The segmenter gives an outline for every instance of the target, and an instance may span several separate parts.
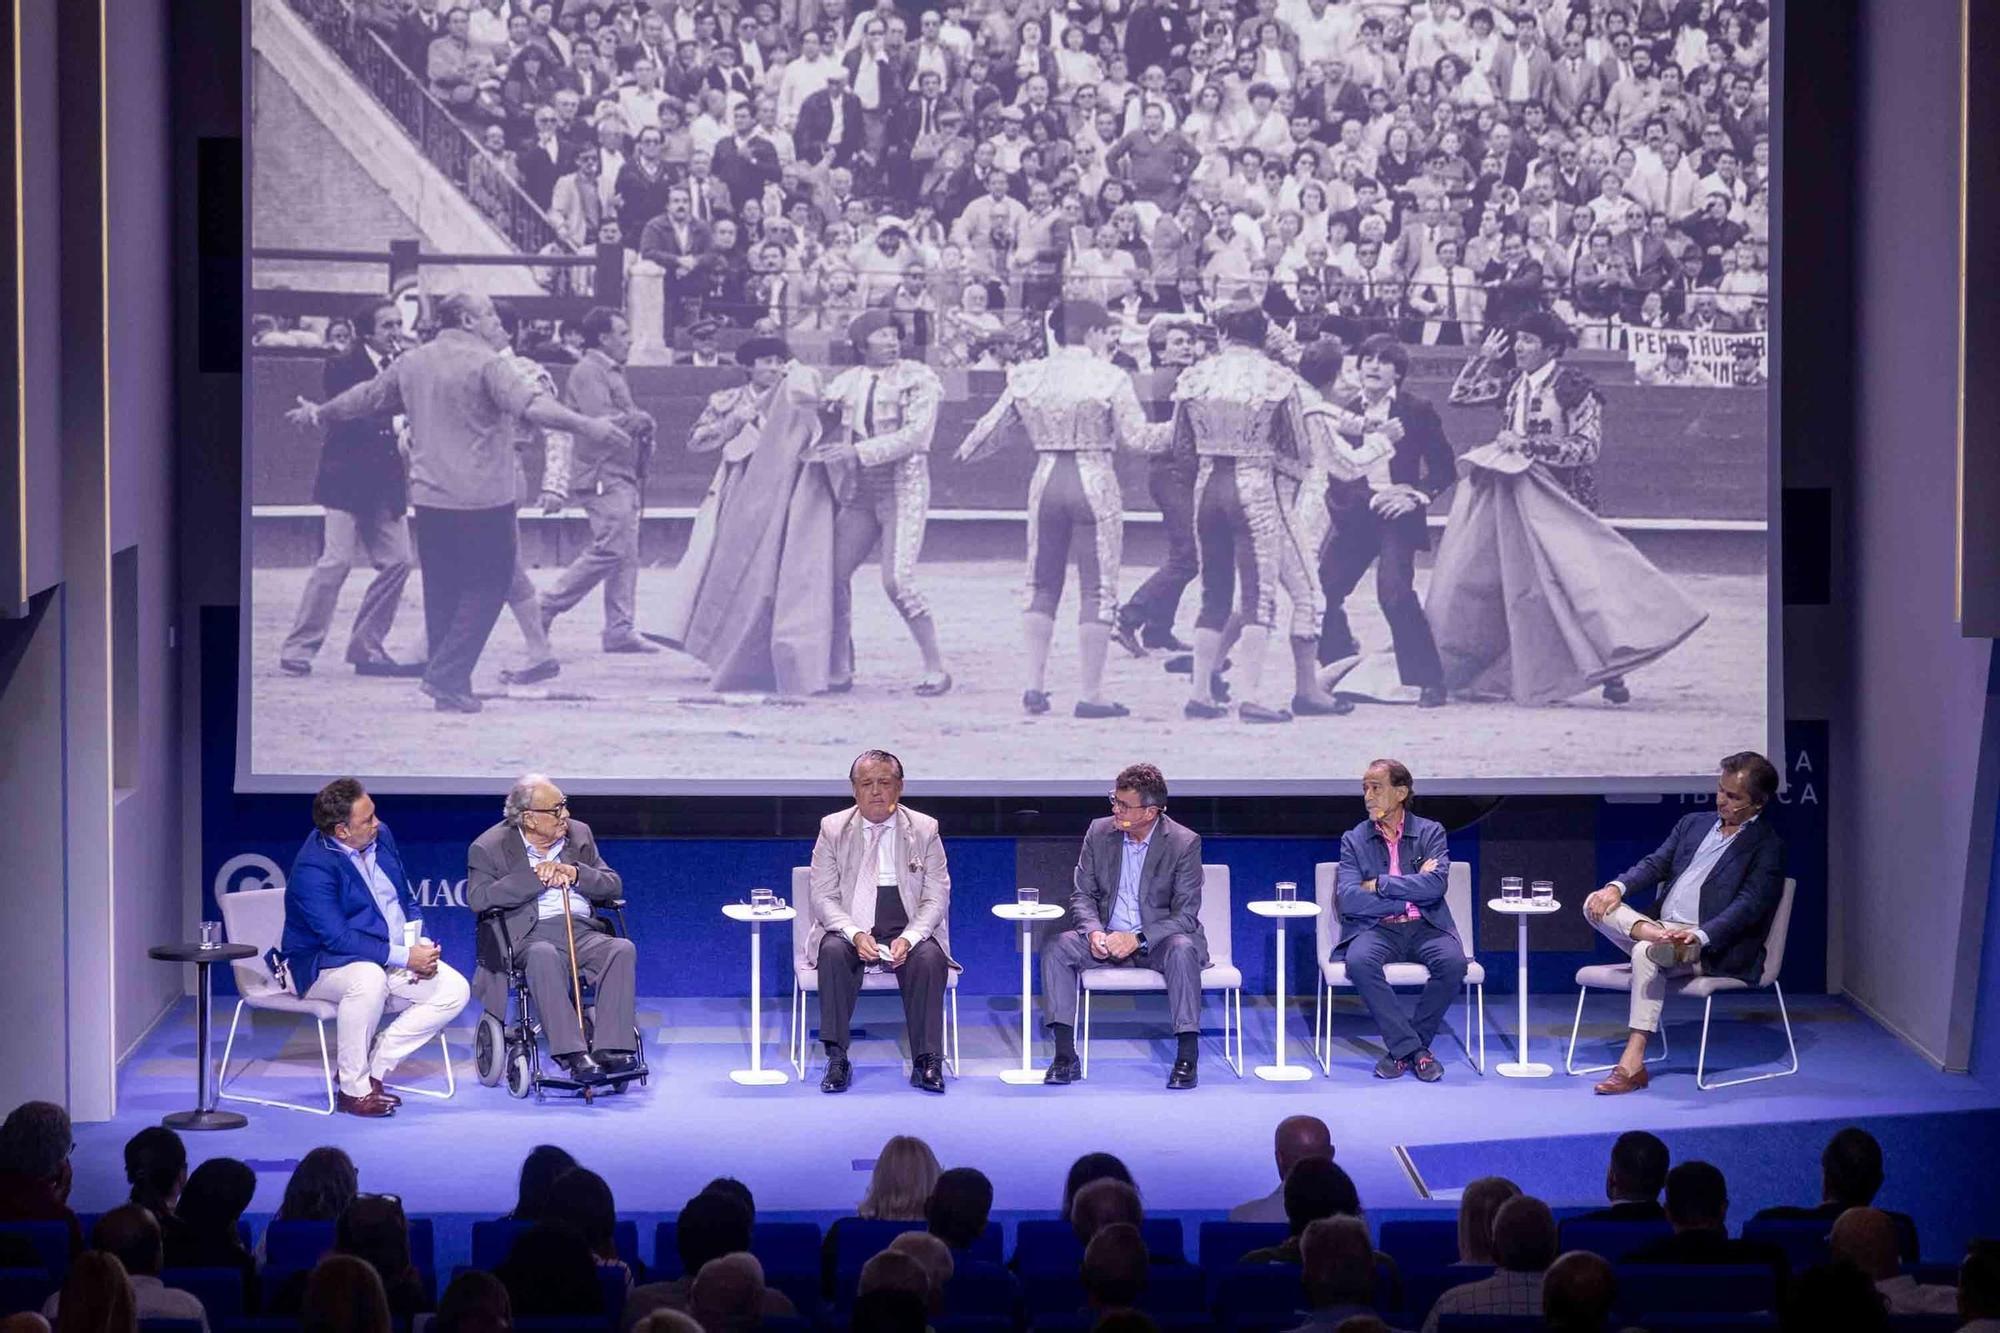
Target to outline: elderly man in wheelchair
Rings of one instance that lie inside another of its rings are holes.
[[[477,964],[471,987],[484,1008],[475,1043],[481,1081],[492,1086],[504,1076],[510,1093],[520,1098],[548,1087],[578,1091],[589,1101],[595,1090],[645,1080],[647,1071],[635,1014],[636,952],[624,929],[622,879],[601,858],[589,826],[570,817],[563,793],[548,777],[532,773],[516,781],[506,797],[502,821],[480,835],[469,847],[467,899],[478,918]],[[542,1074],[536,1033],[544,1035],[560,1074]]]

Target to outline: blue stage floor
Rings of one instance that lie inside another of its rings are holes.
[[[762,1213],[833,1216],[853,1209],[878,1146],[895,1132],[923,1136],[945,1166],[974,1165],[993,1178],[1000,1213],[1054,1210],[1069,1162],[1086,1150],[1113,1150],[1131,1165],[1151,1210],[1207,1217],[1275,1185],[1269,1135],[1278,1119],[1301,1110],[1326,1118],[1371,1215],[1451,1208],[1455,1191],[1477,1175],[1503,1174],[1556,1205],[1595,1203],[1611,1138],[1639,1126],[1665,1137],[1677,1160],[1700,1156],[1722,1165],[1731,1183],[1733,1221],[1771,1203],[1816,1201],[1818,1148],[1839,1124],[1864,1123],[1884,1140],[1890,1182],[1882,1201],[1918,1217],[1928,1257],[1956,1258],[1967,1235],[2000,1233],[2000,1202],[1988,1150],[2000,1130],[2000,1098],[1971,1078],[1943,1074],[1844,1002],[1811,996],[1791,1003],[1802,1069],[1798,1076],[1703,1094],[1693,1084],[1699,1009],[1669,1006],[1672,1055],[1644,1094],[1602,1099],[1560,1069],[1574,995],[1536,996],[1531,1006],[1533,1057],[1558,1066],[1552,1079],[1501,1079],[1491,1066],[1512,1056],[1513,1004],[1496,996],[1488,1008],[1488,1073],[1481,1078],[1442,1037],[1443,1083],[1379,1082],[1368,1073],[1381,1047],[1355,999],[1337,1008],[1335,1075],[1287,1085],[1234,1077],[1213,1027],[1205,1038],[1199,1090],[1169,1095],[1162,1086],[1171,1051],[1161,1000],[1100,1002],[1089,1081],[1066,1088],[1009,1087],[994,1075],[1019,1061],[1019,1000],[962,997],[964,1070],[941,1099],[912,1091],[900,1063],[901,1009],[892,995],[863,998],[852,1091],[833,1099],[810,1087],[740,1088],[727,1071],[747,1065],[748,1002],[738,999],[643,1001],[653,1082],[590,1106],[554,1095],[541,1107],[478,1084],[472,1070],[469,1021],[450,1031],[459,1084],[455,1102],[409,1099],[393,1121],[374,1122],[223,1103],[251,1115],[247,1129],[189,1137],[190,1156],[236,1155],[260,1172],[253,1213],[275,1209],[292,1163],[313,1145],[339,1144],[356,1158],[364,1188],[400,1193],[410,1212],[492,1217],[512,1205],[518,1162],[535,1143],[557,1142],[612,1180],[621,1214],[671,1213],[712,1176],[736,1175],[753,1187]],[[120,1145],[133,1131],[193,1102],[195,1041],[192,1002],[185,1002],[146,1038],[121,1072],[118,1118],[77,1128],[75,1207],[96,1212],[124,1198]],[[317,1044],[307,1023],[268,1018],[239,1042],[260,1057],[241,1078],[263,1095],[321,1099]],[[1765,995],[1720,1003],[1710,1072],[1775,1067],[1785,1054],[1774,1003]],[[1578,1062],[1606,1063],[1623,1001],[1594,996]],[[1247,1067],[1272,1060],[1272,1008],[1245,997]],[[786,1069],[784,1001],[765,1012],[765,1061]],[[1310,1060],[1311,1002],[1287,1019],[1293,1060]],[[406,1083],[437,1079],[436,1047],[400,1071]],[[218,1003],[214,1055],[219,1058],[230,1009]],[[1429,1198],[1398,1156],[1404,1149]]]

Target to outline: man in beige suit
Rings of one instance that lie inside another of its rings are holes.
[[[942,1065],[943,1003],[952,961],[948,942],[949,872],[936,820],[900,805],[904,769],[894,754],[870,749],[856,759],[849,772],[856,803],[823,819],[811,860],[810,895],[813,923],[807,940],[806,961],[820,972],[820,1034],[829,1059],[821,1091],[843,1093],[852,1081],[847,1049],[851,1018],[865,968],[893,971],[900,985],[913,1060],[912,1085],[926,1092],[944,1093]]]

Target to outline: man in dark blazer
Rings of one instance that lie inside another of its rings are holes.
[[[1074,1034],[1080,972],[1101,967],[1135,966],[1158,970],[1165,978],[1177,1053],[1166,1087],[1177,1090],[1196,1087],[1200,1017],[1200,975],[1209,958],[1200,918],[1203,883],[1200,835],[1166,817],[1167,784],[1158,767],[1141,763],[1126,767],[1115,779],[1111,815],[1091,822],[1080,851],[1070,903],[1072,929],[1056,937],[1042,953],[1043,996],[1057,1052],[1043,1082],[1068,1085],[1081,1075]]]
[[[804,163],[818,163],[829,149],[832,153],[832,166],[851,167],[864,142],[863,110],[860,99],[850,92],[850,72],[843,66],[829,72],[825,86],[805,98],[801,104],[794,133],[794,141],[798,159]]]
[[[1659,1197],[1669,1170],[1670,1154],[1666,1144],[1656,1136],[1641,1129],[1622,1133],[1614,1143],[1607,1168],[1605,1187],[1608,1206],[1569,1220],[1588,1222],[1662,1222],[1667,1218]]]
[[[1426,510],[1455,480],[1455,458],[1434,405],[1402,389],[1411,364],[1407,349],[1392,334],[1380,333],[1365,338],[1359,349],[1360,395],[1342,405],[1370,422],[1399,423],[1391,454],[1358,480],[1331,480],[1326,496],[1333,531],[1320,556],[1320,577],[1326,602],[1317,657],[1322,666],[1358,651],[1343,605],[1371,564],[1377,568],[1377,600],[1390,628],[1402,683],[1419,689],[1419,707],[1431,708],[1446,704],[1444,673],[1433,633],[1413,583],[1417,555],[1431,546]]]
[[[329,631],[339,594],[353,566],[365,561],[377,571],[358,607],[349,636],[347,659],[358,675],[420,676],[423,663],[399,664],[391,659],[384,648],[412,567],[406,464],[400,447],[395,413],[383,412],[336,422],[328,427],[315,478],[312,498],[324,508],[322,554],[310,571],[295,619],[279,653],[280,668],[288,675],[306,676]],[[357,342],[346,354],[328,359],[323,372],[323,398],[331,399],[353,385],[371,380],[395,357],[403,330],[401,312],[394,302],[377,298],[356,316]]]
[[[1524,237],[1510,232],[1502,239],[1500,257],[1488,263],[1480,276],[1486,297],[1485,314],[1488,327],[1512,330],[1526,315],[1542,309],[1545,272],[1543,266],[1530,256]]]
[[[1428,1048],[1462,983],[1466,968],[1464,950],[1445,900],[1450,864],[1444,827],[1408,810],[1415,782],[1408,768],[1395,759],[1377,759],[1364,772],[1361,786],[1368,817],[1343,835],[1335,885],[1341,933],[1331,956],[1346,961],[1348,976],[1382,1032],[1387,1050],[1373,1071],[1378,1078],[1395,1079],[1410,1071],[1424,1082],[1438,1082],[1444,1071]],[[1384,973],[1389,963],[1418,962],[1431,973],[1412,1016],[1406,1017]]]
[[[400,1101],[382,1082],[405,1057],[429,1044],[462,1009],[470,996],[465,977],[441,961],[439,946],[421,936],[420,908],[390,829],[379,820],[373,801],[357,779],[345,776],[326,785],[313,799],[314,832],[308,835],[294,859],[285,887],[284,927],[278,952],[296,995],[336,1006],[338,1110],[375,1119],[392,1115]],[[384,1010],[399,1011],[394,1021],[377,1033]]]
[[[1722,1170],[1707,1162],[1693,1161],[1680,1164],[1668,1173],[1665,1184],[1665,1213],[1674,1233],[1636,1249],[1619,1261],[1624,1265],[1725,1266],[1735,1267],[1766,1266],[1772,1270],[1777,1290],[1782,1291],[1789,1277],[1789,1262],[1783,1249],[1774,1244],[1730,1237],[1727,1228],[1728,1194]]]
[[[1759,815],[1778,790],[1779,773],[1765,756],[1745,750],[1721,760],[1715,811],[1683,816],[1661,847],[1585,900],[1587,919],[1631,957],[1630,1034],[1624,1055],[1596,1091],[1607,1096],[1635,1091],[1650,1083],[1643,1057],[1649,1035],[1658,1029],[1668,978],[1695,975],[1726,976],[1753,983],[1762,971],[1766,937],[1782,894],[1785,855],[1781,838]],[[1627,900],[1657,890],[1659,901],[1654,919],[1637,912]]]
[[[467,902],[475,913],[504,907],[508,937],[523,964],[552,1057],[573,1078],[588,1083],[632,1068],[636,1049],[636,951],[630,939],[616,935],[594,910],[623,897],[622,878],[602,860],[588,825],[569,817],[565,795],[545,776],[530,773],[517,781],[506,796],[502,821],[482,833],[468,848]],[[506,1013],[507,981],[497,932],[481,932],[473,986],[484,1009],[498,1016]],[[572,1000],[571,939],[577,973],[596,988],[593,1040],[587,1049],[581,1019]]]

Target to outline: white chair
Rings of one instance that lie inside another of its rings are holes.
[[[273,974],[265,961],[265,953],[279,946],[283,934],[285,889],[243,889],[220,895],[219,903],[228,942],[252,945],[259,953],[231,964],[239,995],[217,1078],[218,1095],[224,1099],[327,1116],[335,1111],[334,1069],[328,1051],[326,1024],[337,1017],[337,1006],[331,1002],[308,999],[296,994]],[[324,1107],[228,1091],[228,1070],[240,1020],[245,1007],[266,1012],[309,1016],[316,1022],[326,1099]],[[438,1036],[447,1085],[444,1092],[387,1084],[397,1091],[446,1100],[455,1094],[455,1076],[444,1034]]]
[[[793,987],[788,1054],[800,1079],[804,1080],[810,1066],[807,994],[817,996],[820,990],[816,958],[807,959],[807,943],[813,922],[810,894],[810,868],[801,866],[793,868],[791,904],[796,912],[793,922]],[[957,993],[960,971],[954,967],[946,972],[946,1062],[954,1077],[960,1076],[960,1038]],[[893,973],[864,971],[861,988],[863,993],[899,990],[899,981]]]
[[[1473,931],[1477,923],[1471,903],[1471,868],[1467,861],[1452,861],[1448,869],[1446,907],[1463,946],[1466,960],[1465,989],[1465,1028],[1458,1035],[1463,1052],[1479,1073],[1485,1073],[1484,969],[1474,956]],[[1340,936],[1341,924],[1335,890],[1336,862],[1316,863],[1315,899],[1322,910],[1316,919],[1316,939],[1322,981],[1316,993],[1315,1048],[1324,1072],[1331,1075],[1333,1036],[1333,993],[1336,988],[1352,988],[1345,961],[1330,958]],[[1421,987],[1429,982],[1429,970],[1419,962],[1389,963],[1384,970],[1387,983],[1396,987]],[[1475,1062],[1467,1034],[1477,1031],[1478,1054]],[[1476,1024],[1472,1013],[1476,994],[1478,1013]]]
[[[1201,992],[1222,991],[1224,1006],[1224,1056],[1239,1079],[1244,1071],[1241,1002],[1242,974],[1233,963],[1231,923],[1231,887],[1229,867],[1204,863],[1202,897],[1198,915],[1210,958],[1199,977]],[[1078,973],[1082,1008],[1081,1074],[1088,1077],[1092,1006],[1092,995],[1097,992],[1157,993],[1166,991],[1166,977],[1155,969],[1132,966],[1091,968]]]
[[[1794,898],[1796,881],[1787,877],[1765,941],[1765,956],[1762,971],[1754,982],[1719,976],[1691,976],[1668,979],[1668,992],[1705,1001],[1696,1077],[1698,1089],[1707,1091],[1788,1076],[1799,1072],[1799,1061],[1780,982]],[[1708,1081],[1704,1072],[1714,998],[1718,993],[1771,989],[1777,998],[1791,1064],[1788,1068],[1721,1081]],[[1630,993],[1633,972],[1629,963],[1584,966],[1575,975],[1580,992],[1564,1069],[1573,1075],[1605,1072],[1612,1065],[1578,1068],[1573,1064],[1585,997],[1590,988]],[[1666,1054],[1664,1021],[1660,1030],[1662,1059]]]

